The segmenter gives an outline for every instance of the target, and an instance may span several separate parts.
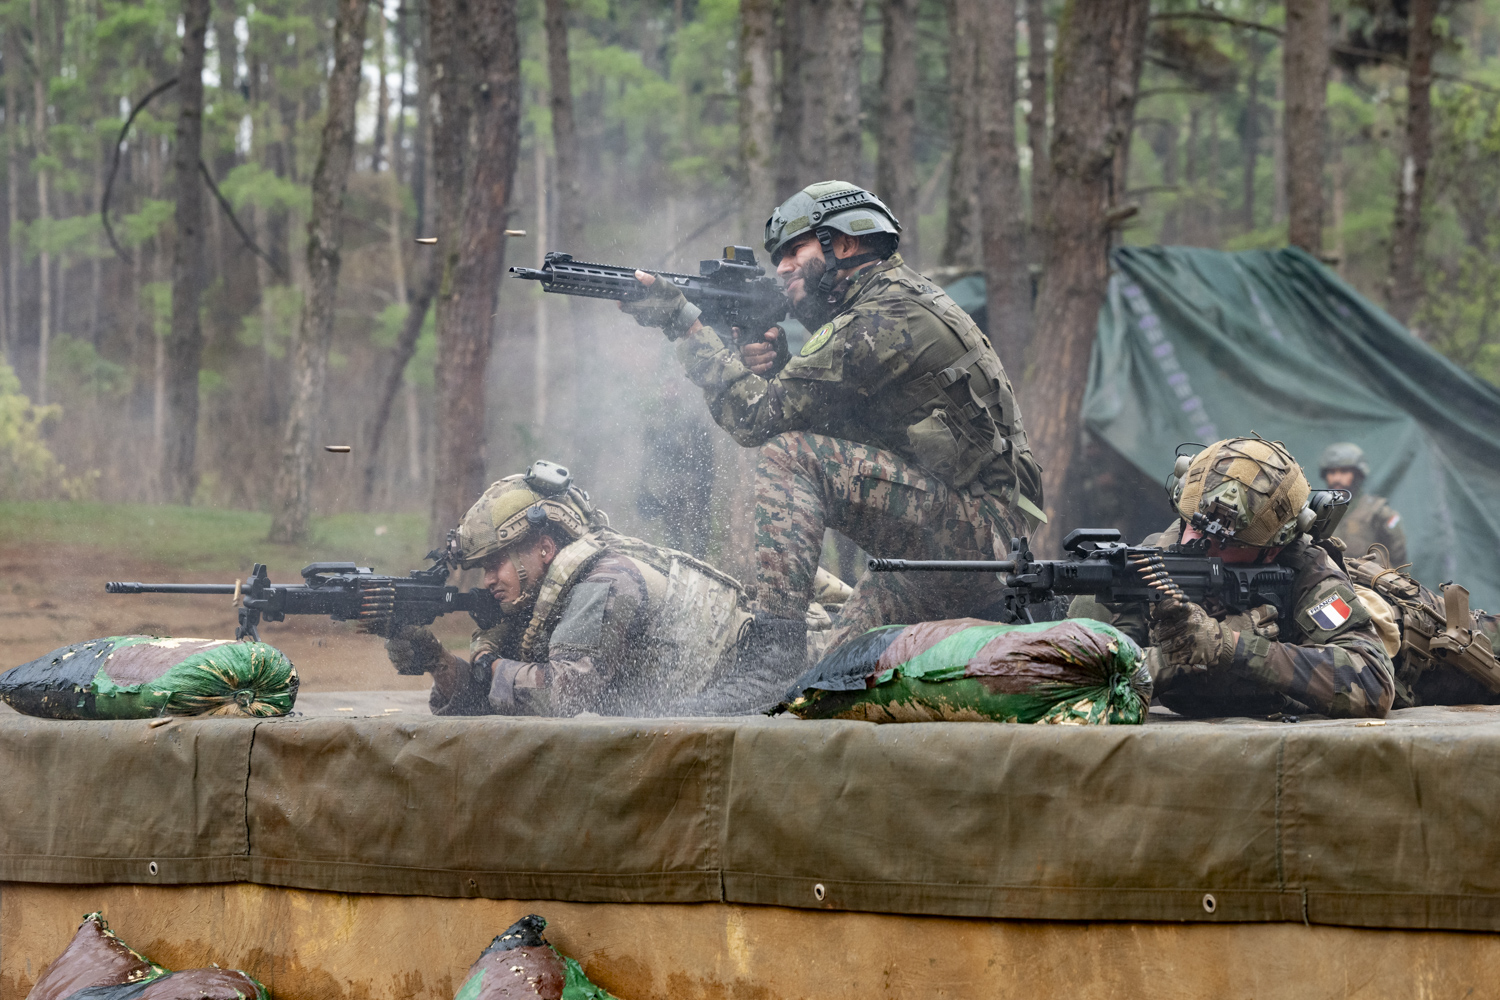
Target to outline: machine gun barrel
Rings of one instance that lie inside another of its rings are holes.
[[[1016,571],[1016,562],[1012,560],[915,560],[880,558],[871,558],[868,563],[868,568],[873,572],[900,572],[911,571],[1011,573]]]
[[[236,586],[232,584],[152,584],[137,582],[106,582],[106,592],[113,594],[135,594],[156,593],[212,595],[230,595],[236,593]]]

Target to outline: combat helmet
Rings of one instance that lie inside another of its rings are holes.
[[[525,473],[506,477],[492,484],[466,513],[457,529],[449,533],[448,552],[450,562],[464,569],[473,568],[489,556],[526,541],[549,526],[559,530],[571,541],[580,537],[604,517],[593,506],[586,492],[573,485],[567,469],[554,463],[539,460]]]
[[[832,288],[838,270],[855,267],[884,258],[885,254],[870,252],[839,259],[831,252],[834,231],[857,237],[879,233],[889,234],[893,237],[892,247],[899,245],[900,224],[890,209],[874,194],[849,182],[831,180],[811,184],[795,194],[774,210],[766,224],[764,246],[775,265],[789,244],[808,232],[816,233],[822,248],[826,270],[818,290],[826,295]]]
[[[1311,491],[1303,470],[1283,444],[1255,437],[1219,440],[1194,456],[1178,456],[1171,485],[1174,502],[1183,521],[1211,537],[1257,547],[1285,546],[1313,524],[1316,514],[1307,506]]]
[[[1319,464],[1319,474],[1325,477],[1330,470],[1349,468],[1354,469],[1363,478],[1369,478],[1370,468],[1363,451],[1359,446],[1351,442],[1340,442],[1328,446],[1322,453]]]

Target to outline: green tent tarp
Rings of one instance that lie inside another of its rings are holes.
[[[1179,247],[1126,247],[1113,253],[1114,272],[1100,317],[1082,415],[1087,427],[1154,480],[1166,479],[1177,444],[1251,433],[1284,441],[1316,481],[1316,463],[1325,445],[1350,440],[1364,448],[1372,470],[1366,489],[1387,497],[1403,517],[1414,574],[1430,587],[1453,579],[1468,587],[1476,607],[1500,608],[1500,391],[1443,358],[1306,253],[1296,249],[1231,253]]]

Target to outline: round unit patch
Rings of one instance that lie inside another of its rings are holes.
[[[814,353],[827,343],[833,332],[833,325],[831,321],[817,330],[815,334],[805,343],[800,352],[800,356],[806,357]]]

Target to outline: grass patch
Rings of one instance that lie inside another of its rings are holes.
[[[420,515],[348,513],[312,519],[311,540],[305,545],[274,545],[266,541],[272,518],[264,512],[184,506],[85,502],[0,502],[0,547],[55,547],[72,559],[91,554],[103,558],[142,561],[185,572],[222,572],[244,575],[256,561],[267,563],[275,580],[293,580],[302,566],[315,561],[352,561],[395,576],[426,565],[426,519]]]

